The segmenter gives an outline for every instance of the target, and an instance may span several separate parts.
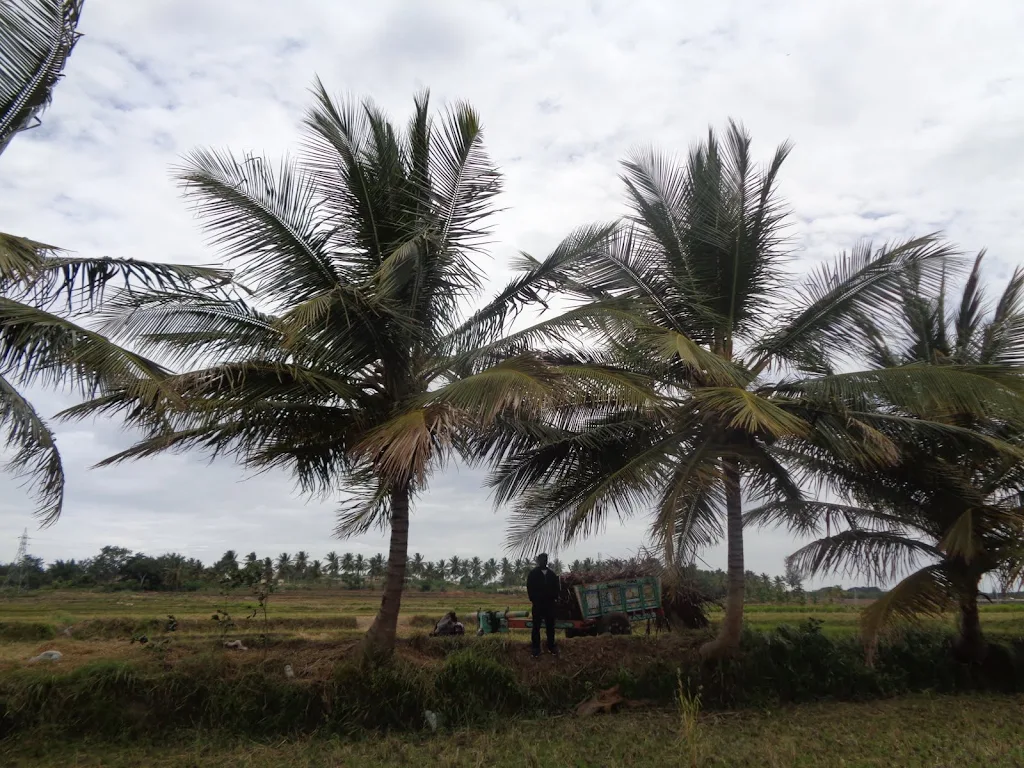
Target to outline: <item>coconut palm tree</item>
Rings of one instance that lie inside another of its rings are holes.
[[[354,558],[352,553],[346,552],[341,558],[340,564],[342,573],[347,575],[353,573],[354,569]]]
[[[333,493],[344,486],[348,499],[341,508],[337,532],[344,537],[382,524],[392,532],[381,608],[366,637],[366,649],[387,652],[393,647],[405,573],[411,503],[454,451],[471,458],[468,441],[477,425],[517,407],[533,409],[575,390],[580,398],[593,396],[592,375],[531,352],[520,336],[498,349],[493,346],[511,315],[550,289],[548,276],[559,262],[596,245],[604,235],[602,228],[581,229],[475,313],[464,311],[482,285],[481,255],[501,178],[483,150],[479,116],[467,105],[459,103],[439,118],[432,118],[426,94],[418,97],[407,129],[394,125],[372,102],[338,103],[318,82],[304,122],[306,139],[300,161],[274,164],[261,157],[200,149],[189,155],[177,175],[227,260],[238,267],[236,287],[216,292],[156,292],[109,303],[106,331],[191,369],[164,382],[168,397],[146,405],[130,392],[86,405],[68,414],[119,413],[149,437],[107,463],[193,447],[233,455],[249,467],[290,467],[305,492]],[[609,376],[606,388],[623,386]]]
[[[386,564],[383,555],[379,553],[369,558],[368,564],[368,576],[372,582],[376,582],[384,575],[386,568]]]
[[[457,581],[461,578],[464,568],[462,560],[459,556],[456,555],[451,557],[448,562],[447,569],[449,576],[452,581]]]
[[[799,281],[785,271],[787,211],[777,192],[777,177],[791,148],[782,144],[766,166],[758,166],[751,157],[749,135],[732,122],[721,141],[714,131],[692,149],[684,165],[652,150],[640,151],[624,164],[624,180],[632,215],[610,236],[605,249],[592,249],[560,267],[564,295],[579,302],[578,307],[531,330],[537,336],[597,338],[595,356],[652,383],[661,400],[612,410],[589,404],[552,409],[534,424],[510,419],[486,437],[479,449],[497,466],[491,479],[498,503],[515,502],[509,544],[523,553],[558,548],[601,529],[610,515],[650,514],[652,532],[670,563],[725,536],[728,550],[729,591],[719,636],[702,648],[708,657],[730,653],[739,645],[744,602],[743,496],[800,501],[805,497],[780,453],[813,433],[832,450],[866,466],[893,459],[895,449],[875,428],[879,417],[841,404],[881,394],[898,402],[919,401],[925,388],[967,401],[979,413],[1007,392],[997,384],[958,374],[952,370],[922,372],[913,367],[836,374],[859,318],[867,311],[883,317],[899,304],[900,277],[912,267],[927,286],[937,286],[952,250],[934,236],[874,248],[865,244]]]
[[[152,384],[165,373],[159,365],[122,349],[77,322],[81,313],[90,310],[111,281],[163,290],[185,288],[195,280],[223,280],[225,275],[215,270],[105,258],[77,258],[33,239],[0,232],[0,428],[6,435],[9,469],[25,478],[36,501],[36,513],[44,525],[54,523],[61,513],[64,494],[64,471],[54,434],[21,390],[30,385],[73,387],[88,396],[129,383],[143,400],[152,397]],[[76,32],[83,0],[8,0],[0,4],[0,154],[18,132],[37,125],[80,33]],[[149,386],[133,383],[145,376]]]
[[[367,571],[368,565],[367,561],[361,553],[358,553],[353,560],[353,574],[359,579],[361,579],[363,575]]]
[[[480,557],[474,555],[468,562],[466,568],[466,573],[474,583],[480,583],[483,577],[483,562]]]
[[[309,564],[309,557],[307,552],[303,551],[300,551],[296,553],[292,566],[292,569],[297,579],[304,579],[306,575]]]
[[[423,574],[424,562],[424,556],[417,551],[410,560],[409,563],[409,572],[411,576],[415,578],[420,576]]]
[[[484,562],[482,574],[484,583],[489,584],[493,582],[497,576],[499,571],[498,561],[493,557]]]
[[[790,557],[801,576],[840,572],[860,574],[882,582],[904,574],[905,578],[863,611],[862,627],[866,639],[872,647],[880,630],[897,619],[940,613],[955,606],[960,614],[957,651],[964,659],[979,660],[986,647],[977,611],[980,580],[993,570],[1018,575],[1024,567],[1024,429],[1019,405],[987,420],[937,401],[916,414],[963,432],[942,432],[906,441],[893,434],[900,447],[900,462],[867,473],[836,456],[808,451],[799,458],[805,467],[827,478],[837,501],[769,504],[750,512],[751,524],[785,524],[804,535],[825,534]],[[883,329],[870,315],[861,319],[863,354],[880,370],[916,365],[935,367],[961,366],[978,376],[995,377],[1011,382],[1024,376],[1024,269],[1018,267],[992,308],[986,309],[981,275],[982,253],[977,257],[958,302],[949,302],[944,284],[936,291],[927,291],[912,271],[904,278],[898,324]]]
[[[438,578],[442,581],[446,580],[447,570],[447,561],[442,559],[437,561],[434,565],[434,569],[436,573]]]
[[[278,555],[276,565],[276,569],[278,578],[285,578],[290,575],[293,569],[293,565],[290,553],[285,552]]]
[[[314,581],[319,579],[322,575],[322,564],[320,560],[313,560],[310,564],[308,570],[308,577]]]
[[[256,553],[252,551],[245,556],[245,561],[246,565],[250,565],[257,562],[259,558]]]
[[[335,551],[331,551],[326,555],[327,571],[328,575],[335,578],[338,576],[341,569],[341,562],[339,556]]]

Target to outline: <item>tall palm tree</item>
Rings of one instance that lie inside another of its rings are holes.
[[[278,555],[276,566],[277,574],[278,578],[285,578],[293,571],[293,565],[291,557],[289,553],[285,552]]]
[[[165,374],[161,366],[122,349],[77,322],[81,313],[90,310],[112,280],[131,286],[171,290],[188,287],[194,280],[223,280],[227,275],[215,270],[106,258],[78,258],[35,240],[0,232],[0,422],[10,453],[8,468],[28,479],[29,488],[37,503],[35,512],[44,525],[54,523],[61,513],[64,495],[64,470],[53,432],[20,390],[31,385],[74,387],[87,396],[129,384],[143,400],[153,397],[153,383]],[[19,131],[36,126],[79,36],[77,28],[83,0],[7,0],[0,4],[0,154]],[[144,376],[150,386],[134,383]]]
[[[371,557],[368,562],[368,576],[372,581],[376,582],[384,575],[386,568],[385,560],[382,554],[378,553]]]
[[[492,557],[487,560],[484,564],[482,573],[483,581],[486,585],[492,583],[498,575],[499,569],[498,563],[496,559]]]
[[[446,576],[448,572],[447,567],[447,561],[442,559],[437,561],[434,565],[435,571],[439,579],[443,581],[446,580]]]
[[[938,401],[916,414],[963,431],[920,436],[913,441],[899,440],[900,462],[868,473],[832,455],[808,452],[801,457],[805,467],[832,480],[828,486],[838,501],[769,504],[750,512],[750,523],[784,523],[803,534],[826,534],[792,555],[791,562],[803,576],[849,571],[883,582],[902,574],[906,576],[863,612],[862,628],[871,646],[881,629],[898,618],[940,613],[956,605],[959,612],[958,652],[966,659],[980,659],[986,648],[978,613],[980,579],[996,570],[1018,575],[1024,567],[1024,412],[1019,399],[993,418],[979,418]],[[944,284],[936,291],[925,291],[913,271],[904,278],[898,322],[884,329],[869,315],[860,320],[865,357],[880,370],[916,365],[931,367],[961,366],[977,376],[991,377],[1018,387],[1024,375],[1024,269],[1017,268],[993,308],[986,309],[981,276],[982,253],[977,257],[958,302],[949,302]]]
[[[328,576],[337,577],[341,568],[341,562],[339,556],[335,551],[331,551],[326,555],[327,569]]]
[[[410,575],[414,577],[422,576],[424,564],[424,557],[420,552],[415,552],[409,563],[409,567]]]
[[[298,579],[302,579],[305,578],[309,563],[309,557],[307,552],[303,551],[300,551],[296,553],[292,566],[292,569]]]
[[[313,560],[310,564],[308,570],[308,577],[314,580],[318,580],[322,575],[322,564],[320,560]]]
[[[352,553],[346,552],[341,558],[340,564],[342,573],[347,574],[353,573],[354,569],[354,558]]]
[[[450,558],[447,567],[447,571],[452,581],[457,581],[461,578],[464,568],[462,560],[459,556],[455,555]]]
[[[353,563],[353,572],[355,576],[361,579],[364,573],[366,573],[368,565],[366,560],[363,555],[360,553],[355,556]]]
[[[836,373],[852,330],[863,312],[884,314],[898,304],[901,274],[913,267],[926,285],[938,285],[951,249],[932,236],[874,249],[865,244],[799,282],[785,271],[787,211],[777,192],[777,177],[791,148],[784,143],[765,167],[753,162],[748,134],[732,122],[721,141],[713,130],[691,151],[684,165],[648,149],[624,163],[624,180],[632,215],[609,237],[606,249],[592,249],[560,267],[563,292],[580,303],[576,308],[533,329],[534,335],[597,338],[595,356],[650,382],[662,397],[635,407],[553,407],[534,424],[509,419],[484,440],[479,450],[496,463],[492,480],[498,503],[516,502],[509,542],[523,553],[558,547],[599,530],[611,515],[651,514],[651,532],[671,562],[726,535],[730,583],[720,635],[702,648],[708,657],[731,653],[740,643],[744,601],[743,495],[798,501],[805,497],[781,456],[783,449],[814,434],[836,452],[867,466],[892,459],[893,444],[877,439],[876,416],[839,405],[838,394],[850,401],[883,393],[897,402],[920,400],[923,385],[953,397],[953,370],[938,375],[900,368],[883,371]],[[987,386],[965,377],[959,393],[977,411],[985,411]]]
[[[245,563],[248,565],[252,564],[258,561],[258,557],[256,553],[252,551],[245,556]]]
[[[306,139],[300,161],[273,164],[261,157],[198,149],[189,156],[177,175],[227,260],[238,266],[239,287],[211,292],[156,292],[111,303],[107,331],[191,369],[164,382],[172,395],[148,405],[129,392],[84,406],[71,413],[122,412],[129,424],[148,433],[148,438],[109,462],[192,448],[232,454],[248,466],[292,468],[305,492],[333,493],[343,485],[349,497],[340,512],[338,534],[346,537],[380,524],[391,527],[388,573],[380,609],[366,637],[366,650],[389,652],[393,646],[406,568],[410,509],[414,497],[425,489],[430,475],[456,451],[471,459],[467,440],[478,424],[510,409],[533,408],[568,389],[592,397],[593,388],[577,368],[558,366],[518,341],[497,351],[493,346],[511,315],[546,291],[552,265],[594,246],[604,234],[598,227],[581,230],[475,313],[463,312],[482,284],[480,259],[501,178],[483,150],[479,116],[467,105],[459,103],[439,118],[431,117],[426,94],[416,98],[413,117],[404,131],[370,102],[338,103],[318,84],[304,122]]]

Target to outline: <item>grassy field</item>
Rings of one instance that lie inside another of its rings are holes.
[[[543,722],[513,718],[495,728],[345,739],[306,737],[291,741],[253,738],[188,730],[160,734],[160,742],[87,742],[45,737],[45,729],[0,744],[0,766],[257,766],[386,765],[491,766],[720,765],[739,766],[1024,765],[1024,741],[1016,735],[1023,710],[1021,698],[975,694],[956,697],[912,696],[860,704],[832,702],[775,709],[706,712],[689,729],[677,710],[663,706],[589,719],[560,715]],[[267,618],[248,619],[254,602],[247,594],[39,592],[0,600],[0,675],[63,674],[108,662],[124,662],[157,675],[193,668],[236,677],[247,673],[280,676],[285,663],[293,666],[297,685],[325,684],[347,662],[378,607],[379,595],[369,592],[294,589],[272,595]],[[675,633],[658,637],[582,638],[566,641],[557,668],[561,686],[576,683],[603,667],[612,675],[640,675],[653,664],[676,666],[708,633]],[[416,642],[443,612],[454,609],[464,618],[480,607],[526,607],[518,594],[413,592],[403,600],[400,655],[415,668],[439,670],[448,652],[435,643]],[[827,636],[851,636],[856,632],[860,605],[830,604],[813,606],[749,605],[747,624],[762,631],[818,618]],[[499,655],[525,686],[542,690],[554,669],[530,660],[521,634]],[[1004,604],[982,608],[984,628],[992,638],[1024,637],[1024,605]],[[59,650],[65,658],[47,669],[26,667],[27,659],[49,648]],[[225,639],[240,639],[252,648],[250,654],[222,649]],[[503,643],[499,638],[472,639],[469,644]],[[231,623],[210,618],[220,610],[231,616]],[[175,632],[166,631],[168,614],[178,621]],[[952,629],[954,618],[932,623]],[[144,633],[148,643],[131,642]]]
[[[133,636],[145,635],[149,641],[172,638],[177,656],[196,651],[207,651],[226,640],[241,639],[248,647],[257,644],[288,645],[293,652],[305,645],[321,656],[323,649],[350,646],[370,624],[379,604],[379,594],[367,591],[293,589],[271,595],[265,625],[261,614],[250,619],[255,602],[248,594],[96,592],[78,591],[33,593],[0,599],[0,671],[20,667],[29,658],[44,650],[56,649],[63,654],[62,667],[67,668],[104,659],[144,660],[150,647],[130,642]],[[410,592],[404,597],[399,632],[403,638],[425,633],[445,611],[454,610],[465,620],[471,619],[477,608],[506,607],[517,609],[529,607],[520,595],[456,592]],[[814,618],[823,621],[823,632],[831,636],[856,634],[860,607],[848,604],[816,605],[749,605],[745,619],[752,629],[765,630]],[[1002,604],[982,607],[983,627],[992,638],[1024,637],[1024,605]],[[231,616],[231,623],[211,619],[219,609]],[[177,620],[177,630],[172,634],[165,631],[170,614]],[[931,624],[954,629],[954,616]],[[716,622],[719,613],[713,610],[711,617]]]
[[[542,722],[515,721],[502,728],[410,737],[376,737],[359,740],[306,739],[269,743],[257,741],[219,741],[198,734],[186,740],[155,744],[69,744],[40,738],[6,744],[5,768],[68,768],[78,766],[177,768],[215,766],[226,768],[290,768],[322,766],[488,766],[496,768],[519,766],[673,766],[753,766],[771,768],[835,766],[947,766],[987,768],[1024,765],[1024,745],[1019,728],[1024,709],[1020,698],[984,696],[957,697],[917,696],[860,704],[826,703],[791,707],[772,712],[717,713],[699,716],[695,728],[687,728],[678,714],[671,711],[632,713],[586,719],[562,718]]]

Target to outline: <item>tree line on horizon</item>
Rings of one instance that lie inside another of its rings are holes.
[[[245,583],[238,577],[248,569],[265,581],[273,580],[278,588],[318,587],[354,590],[381,588],[387,563],[382,553],[369,556],[331,551],[318,560],[305,551],[260,558],[254,551],[240,557],[236,551],[230,549],[208,567],[200,559],[173,552],[155,556],[108,544],[94,558],[55,560],[48,564],[38,557],[27,554],[20,563],[0,564],[0,591],[85,588],[89,589],[188,592],[231,589]],[[522,590],[534,562],[526,558],[454,557],[432,561],[416,552],[409,560],[406,587],[415,591],[478,590]],[[869,598],[879,597],[884,590],[873,586],[846,588],[836,585],[805,591],[800,574],[789,565],[783,576],[745,571],[747,602],[811,604],[852,597]],[[727,594],[727,575],[722,569],[702,569],[692,564],[683,572],[687,584],[712,600],[721,600]],[[589,574],[616,568],[625,562],[619,558],[585,558],[564,564],[556,557],[549,565],[557,573]],[[652,572],[664,567],[663,563],[651,561]]]
[[[977,605],[983,576],[1018,582],[1024,565],[1024,269],[1015,269],[997,292],[984,284],[982,251],[972,260],[937,232],[878,245],[858,243],[801,277],[788,269],[790,210],[777,189],[790,144],[757,163],[749,134],[736,121],[701,138],[682,158],[644,147],[620,166],[626,211],[617,221],[580,226],[540,259],[524,253],[510,265],[517,275],[491,299],[478,304],[502,176],[484,149],[481,119],[467,103],[433,111],[427,92],[415,97],[409,121],[397,124],[370,100],[336,99],[318,80],[303,119],[300,155],[279,162],[257,154],[198,148],[184,156],[174,174],[224,263],[213,268],[72,255],[30,238],[0,235],[0,415],[16,470],[30,479],[41,521],[56,522],[64,501],[64,474],[53,431],[18,388],[40,384],[77,389],[82,399],[59,418],[113,417],[143,436],[137,444],[100,462],[102,467],[171,451],[200,451],[257,469],[288,468],[305,494],[341,495],[337,533],[343,538],[378,527],[391,531],[380,609],[364,641],[368,654],[390,653],[409,570],[410,515],[433,473],[455,459],[488,465],[495,501],[513,508],[507,547],[516,555],[570,545],[618,519],[644,515],[662,559],[682,572],[699,550],[724,539],[728,550],[725,609],[718,635],[701,649],[708,658],[730,655],[739,647],[748,583],[744,561],[744,527],[777,525],[810,539],[789,561],[803,577],[842,573],[897,583],[863,612],[862,630],[870,642],[892,621],[956,609],[959,616],[958,654],[978,660],[986,651]],[[44,108],[76,40],[81,0],[20,0],[7,25],[21,42],[0,77],[0,150]],[[511,330],[526,309],[541,313],[530,326]]]

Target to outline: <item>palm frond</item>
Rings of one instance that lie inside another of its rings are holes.
[[[37,273],[45,255],[59,252],[57,248],[22,237],[0,232],[0,289],[6,293],[13,290],[24,291]]]
[[[684,437],[671,434],[649,442],[635,442],[621,446],[599,445],[591,435],[558,461],[557,481],[535,486],[523,495],[510,518],[506,540],[508,547],[518,553],[525,553],[537,547],[554,549],[594,534],[603,527],[609,514],[614,513],[621,520],[652,507],[671,475]],[[497,499],[507,498],[516,483],[522,483],[529,474],[538,472],[552,476],[549,458],[533,470],[520,467],[519,471],[497,481]],[[585,449],[587,443],[593,444],[593,451]],[[540,469],[548,462],[548,469]]]
[[[701,387],[693,391],[690,396],[697,407],[707,408],[727,423],[729,428],[743,431],[749,434],[764,433],[776,438],[810,435],[811,427],[802,417],[790,412],[772,399],[738,387]]]
[[[62,511],[64,487],[65,482],[61,459],[53,433],[31,405],[6,378],[0,375],[0,428],[5,433],[8,450],[13,454],[7,462],[7,468],[16,475],[27,478],[30,492],[37,498],[36,514],[45,526],[56,522]]]
[[[982,321],[984,294],[981,284],[981,264],[985,254],[983,249],[975,259],[972,269],[964,287],[959,308],[954,318],[955,344],[958,361],[965,362],[976,359],[976,352],[979,341],[978,334]]]
[[[719,542],[722,537],[721,513],[724,503],[721,476],[713,446],[706,441],[699,445],[679,465],[666,485],[651,521],[649,536],[655,546],[663,547],[670,538],[676,558],[685,562],[698,552]]]
[[[77,325],[71,321],[38,308],[0,296],[0,373],[23,383],[33,382],[59,386],[73,384],[89,395],[100,389],[115,389],[133,384],[145,388],[145,382],[152,382],[155,387],[167,372],[156,363],[116,345],[100,334]]]
[[[882,530],[851,529],[828,537],[822,538],[804,546],[790,556],[789,560],[803,575],[810,576],[825,574],[860,575],[883,583],[915,567],[922,558],[941,558],[942,554],[938,549],[920,540]]]
[[[322,215],[317,191],[310,176],[286,158],[275,170],[266,158],[249,154],[239,159],[230,153],[198,148],[187,155],[175,174],[209,234],[211,243],[221,249],[227,260],[237,262],[257,291],[275,303],[298,302],[338,286],[342,281],[326,247],[331,233]]]
[[[455,380],[431,392],[424,398],[429,402],[446,404],[472,416],[484,424],[493,421],[499,413],[508,412],[536,413],[554,398],[559,396],[556,385],[560,378],[556,370],[532,355],[509,358],[486,368],[479,373]]]
[[[8,0],[0,5],[0,154],[4,150],[15,133],[34,126],[41,111],[49,104],[53,90],[80,35],[77,31],[83,0]]]
[[[884,246],[873,253],[871,243],[863,243],[848,254],[842,254],[833,264],[822,266],[800,288],[796,308],[784,319],[780,328],[764,337],[755,348],[756,372],[781,359],[798,365],[812,364],[818,358],[822,347],[849,349],[851,339],[856,339],[861,328],[861,319],[867,316],[875,318],[875,324],[885,328],[885,309],[896,310],[903,298],[902,290],[906,272],[912,268],[928,286],[937,286],[956,252],[934,234]]]
[[[179,289],[174,291],[130,292],[106,302],[96,314],[102,319],[101,332],[115,340],[129,340],[143,353],[157,353],[171,365],[197,364],[212,358],[227,362],[243,359],[248,356],[269,357],[282,343],[282,334],[275,317],[260,311],[241,299],[213,292]]]
[[[346,491],[351,497],[340,504],[337,514],[337,523],[334,534],[337,538],[344,539],[364,534],[374,528],[385,529],[390,521],[390,494],[385,486],[368,474],[363,473],[350,477],[350,482],[346,484]]]
[[[640,327],[637,332],[641,341],[650,343],[664,359],[671,360],[677,357],[702,383],[713,386],[734,387],[745,387],[750,381],[749,375],[738,366],[726,358],[705,348],[681,332],[653,327]]]
[[[459,410],[442,404],[435,404],[427,407],[411,409],[397,415],[371,430],[352,450],[355,457],[372,464],[375,477],[385,486],[413,484],[422,487],[434,462],[451,452],[457,434],[467,417]]]
[[[898,367],[818,377],[779,387],[780,391],[798,392],[808,399],[840,402],[855,410],[872,411],[880,401],[921,416],[961,414],[984,418],[1020,420],[1024,414],[1021,395],[1024,379],[1015,369],[997,366],[932,365],[915,363]]]
[[[1018,267],[1014,272],[998,302],[992,318],[983,333],[978,358],[980,363],[1019,368],[1024,368],[1024,269]]]
[[[436,142],[432,144],[430,171],[431,189],[440,225],[439,244],[441,251],[448,254],[475,250],[489,235],[489,231],[481,225],[492,212],[491,201],[500,191],[500,175],[483,148],[481,119],[474,109],[466,103],[458,103],[451,108],[434,131]],[[478,272],[469,265],[453,261],[454,272],[448,277],[452,282],[465,286],[474,286]]]
[[[595,257],[618,225],[606,224],[580,228],[565,238],[541,263],[523,254],[518,264],[520,275],[512,280],[497,296],[439,341],[439,354],[446,356],[457,354],[459,350],[474,350],[498,340],[499,336],[528,304],[544,303],[546,297],[571,281],[571,270],[578,262]]]
[[[933,563],[909,575],[883,594],[863,610],[861,617],[862,636],[869,649],[869,658],[879,635],[885,627],[901,619],[915,622],[922,615],[939,616],[952,606],[951,596],[956,593],[955,582],[950,576],[947,563]]]

